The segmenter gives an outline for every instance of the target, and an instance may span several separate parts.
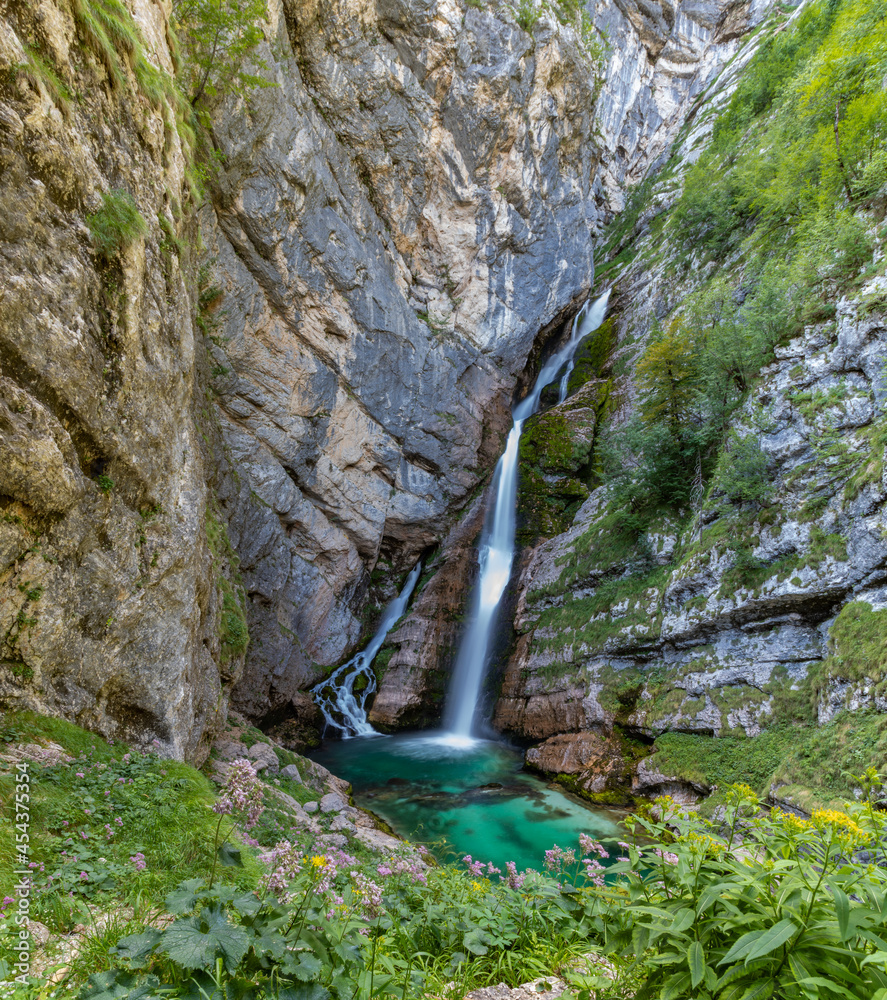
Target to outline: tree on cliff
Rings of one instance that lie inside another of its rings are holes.
[[[183,87],[192,106],[197,109],[208,101],[229,94],[242,94],[257,86],[271,86],[267,80],[242,69],[248,56],[256,68],[264,69],[266,65],[253,54],[264,37],[262,22],[267,15],[266,0],[174,0],[173,12],[178,32],[183,43],[187,59],[180,73]]]

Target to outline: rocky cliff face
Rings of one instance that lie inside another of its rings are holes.
[[[769,4],[637,4],[628,2],[604,3],[594,7],[594,23],[601,35],[610,41],[595,120],[599,157],[592,178],[592,193],[602,222],[624,207],[626,189],[667,157],[682,127],[686,132],[699,109],[700,96],[710,90],[723,94],[725,65],[731,63],[731,78],[753,49],[742,41],[767,12]],[[427,702],[440,703],[460,632],[449,597],[441,599],[430,593],[390,641],[395,650],[391,663],[402,668],[385,674],[372,716],[379,725],[414,724],[417,718],[433,719],[437,712]],[[557,506],[567,508],[587,492],[575,474],[590,454],[602,395],[589,383],[553,414],[577,429],[571,439],[581,444],[559,480],[563,495]],[[464,526],[454,527],[443,548],[460,552],[459,559],[446,560],[440,585],[441,594],[462,590],[462,613],[476,568],[473,560],[464,558]],[[551,521],[550,509],[531,513],[527,501],[534,485],[528,482],[525,467],[522,495],[524,520]],[[541,468],[536,473],[546,481],[542,491],[551,494],[553,469]],[[569,715],[560,717],[552,731],[562,732],[576,727]],[[416,706],[425,701],[425,712],[417,716]],[[544,453],[547,443],[540,440],[540,453]],[[428,627],[431,620],[439,622],[433,630]],[[523,735],[538,735],[529,728]]]
[[[770,722],[804,716],[813,705],[820,721],[829,721],[841,707],[880,706],[878,663],[861,676],[852,677],[829,657],[836,650],[829,631],[862,601],[875,613],[884,607],[887,560],[884,465],[871,451],[871,441],[883,430],[886,397],[882,371],[887,354],[886,316],[847,299],[840,301],[835,322],[812,328],[779,350],[735,422],[737,432],[759,434],[776,503],[757,512],[714,500],[681,535],[665,521],[633,553],[643,572],[629,579],[624,551],[603,555],[611,522],[606,487],[596,491],[580,510],[571,529],[537,547],[523,579],[516,627],[521,635],[517,653],[509,663],[495,720],[498,727],[538,739],[569,731],[611,730],[616,723],[649,737],[670,730],[716,734],[739,730],[755,736]],[[885,279],[877,277],[862,295],[882,293]]]
[[[200,757],[203,731],[211,728],[241,662],[222,646],[220,578],[226,571],[206,540],[207,476],[202,443],[193,417],[199,362],[186,283],[182,215],[187,204],[186,161],[171,110],[145,92],[144,82],[168,80],[172,68],[163,6],[138,0],[123,28],[141,41],[130,56],[86,44],[82,16],[64,4],[8,5],[0,23],[0,284],[0,691],[5,702],[69,716],[100,733],[138,742],[158,738],[173,756]],[[146,52],[151,67],[134,72],[136,54]]]
[[[255,718],[285,705],[325,667],[341,660],[358,639],[369,574],[380,559],[400,574],[444,534],[498,453],[512,388],[541,329],[589,291],[597,214],[590,196],[597,154],[593,133],[593,76],[576,34],[545,19],[528,35],[509,16],[455,3],[343,3],[273,5],[269,48],[261,53],[277,86],[251,94],[248,109],[232,105],[215,124],[215,139],[225,158],[207,227],[219,294],[215,387],[226,445],[239,479],[220,491],[250,597],[250,653],[236,703]]]
[[[236,703],[256,719],[305,699],[299,689],[356,644],[371,573],[380,563],[395,578],[446,533],[497,456],[512,389],[539,334],[589,291],[598,214],[590,194],[598,152],[593,136],[594,75],[579,35],[546,16],[525,33],[509,9],[499,13],[453,3],[270,4],[265,43],[255,54],[271,84],[221,107],[212,125],[218,165],[199,221],[206,253],[198,276],[192,247],[199,243],[174,74],[168,7],[140,2],[111,11],[111,36],[95,31],[92,6],[47,1],[32,9],[15,3],[3,22],[3,394],[3,696],[10,701],[68,714],[104,733],[160,738],[175,755],[194,757],[242,668],[249,621],[249,659]]]
[[[715,469],[683,508],[662,513],[639,532],[625,529],[625,497],[601,481],[593,459],[598,436],[572,419],[589,398],[604,401],[593,427],[623,425],[643,404],[637,364],[653,341],[693,327],[692,301],[716,279],[726,283],[729,310],[764,286],[745,246],[734,241],[727,260],[706,259],[680,243],[670,219],[689,171],[710,141],[716,113],[723,109],[752,53],[752,42],[740,47],[732,64],[712,81],[678,137],[669,165],[647,181],[644,202],[611,238],[608,278],[616,277],[612,328],[599,336],[598,353],[572,398],[539,417],[528,431],[550,443],[551,469],[534,454],[524,456],[525,510],[542,493],[552,509],[562,480],[550,474],[531,489],[540,472],[571,476],[569,455],[584,454],[587,498],[568,525],[539,531],[553,536],[533,547],[519,585],[515,646],[505,671],[493,722],[498,729],[543,743],[528,753],[527,762],[606,802],[620,789],[642,794],[674,793],[691,800],[712,790],[696,763],[669,751],[639,762],[663,733],[734,739],[794,728],[799,746],[817,726],[831,727],[817,753],[836,754],[829,774],[840,771],[837,749],[855,729],[861,734],[851,760],[880,760],[884,698],[883,657],[887,572],[884,453],[887,329],[883,241],[884,189],[874,190],[858,211],[855,246],[870,242],[874,254],[850,267],[842,284],[832,278],[807,291],[800,330],[777,341],[769,364],[755,374],[723,437],[725,462],[747,445],[754,451],[755,496],[731,490]],[[779,785],[793,783],[787,744],[766,765],[775,801],[782,801]],[[766,322],[787,324],[774,299]],[[802,288],[798,270],[787,287]],[[828,786],[808,772],[805,781]],[[559,426],[567,443],[553,438]]]

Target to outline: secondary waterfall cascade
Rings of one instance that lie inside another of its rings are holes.
[[[478,560],[480,573],[472,598],[472,609],[468,627],[461,642],[445,708],[444,725],[449,741],[471,743],[483,683],[487,670],[491,643],[502,598],[510,579],[515,549],[517,481],[519,444],[524,422],[537,411],[542,390],[551,383],[565,363],[570,366],[560,382],[559,403],[566,398],[567,383],[577,348],[583,339],[602,324],[610,295],[609,289],[587,309],[581,323],[577,314],[568,343],[552,356],[542,368],[530,394],[513,408],[513,421],[504,452],[495,469],[491,494],[495,505],[488,510],[481,538]]]
[[[386,607],[377,630],[367,647],[333,672],[329,677],[314,687],[315,702],[322,712],[327,726],[340,730],[344,739],[358,736],[379,735],[368,721],[365,708],[368,697],[377,690],[377,681],[372,669],[372,663],[388,633],[404,612],[420,575],[422,567],[421,560],[410,572],[400,593]],[[365,678],[366,683],[362,690],[355,692],[354,687],[359,678]]]

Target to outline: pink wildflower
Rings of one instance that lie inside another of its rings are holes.
[[[521,889],[527,877],[527,872],[517,873],[516,865],[512,860],[506,863],[506,869],[508,874],[505,880],[509,887],[516,890]]]
[[[137,872],[146,869],[146,858],[142,852],[138,852],[129,859],[133,864]]]
[[[218,800],[212,807],[214,812],[225,815],[236,811],[246,814],[246,827],[249,831],[255,826],[264,811],[263,794],[255,768],[248,760],[241,758],[234,761],[229,765],[224,789]]]
[[[355,887],[356,894],[360,896],[364,919],[373,920],[381,914],[382,900],[382,890],[379,885],[359,872],[353,870],[350,874]]]
[[[474,876],[479,877],[483,875],[485,866],[483,862],[479,860],[475,861],[473,860],[471,855],[466,855],[463,859],[463,861],[469,869],[469,870]]]
[[[602,844],[585,834],[580,834],[579,838],[581,851],[583,855],[597,854],[599,858],[605,859],[609,858],[609,854],[604,848]]]

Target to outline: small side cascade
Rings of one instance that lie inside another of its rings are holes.
[[[377,630],[367,647],[335,670],[332,675],[311,689],[317,705],[324,717],[327,728],[339,730],[343,739],[359,736],[380,735],[367,720],[366,703],[369,696],[377,691],[377,681],[372,669],[373,661],[391,629],[404,612],[421,573],[422,565],[421,560],[410,572],[401,591],[386,607]],[[366,684],[361,690],[355,691],[354,687],[359,678],[365,678]]]
[[[569,359],[564,373],[559,384],[558,404],[565,402],[567,395],[569,378],[575,366],[575,348]],[[586,302],[579,311],[574,318],[571,330],[570,345],[575,343],[578,347],[578,341],[582,338],[577,336],[580,321],[588,309],[588,302]]]
[[[551,383],[565,363],[572,365],[579,343],[603,323],[610,294],[608,289],[589,308],[587,303],[576,317],[569,342],[551,357],[542,368],[530,394],[513,408],[513,425],[508,437],[505,450],[495,469],[490,496],[494,505],[488,509],[481,538],[478,558],[480,573],[472,598],[472,608],[469,623],[460,645],[444,713],[444,740],[456,744],[472,744],[477,712],[502,598],[510,579],[515,550],[517,485],[519,444],[524,422],[537,411],[542,390]],[[565,398],[571,366],[560,382],[560,403]],[[578,317],[584,312],[581,324]]]

